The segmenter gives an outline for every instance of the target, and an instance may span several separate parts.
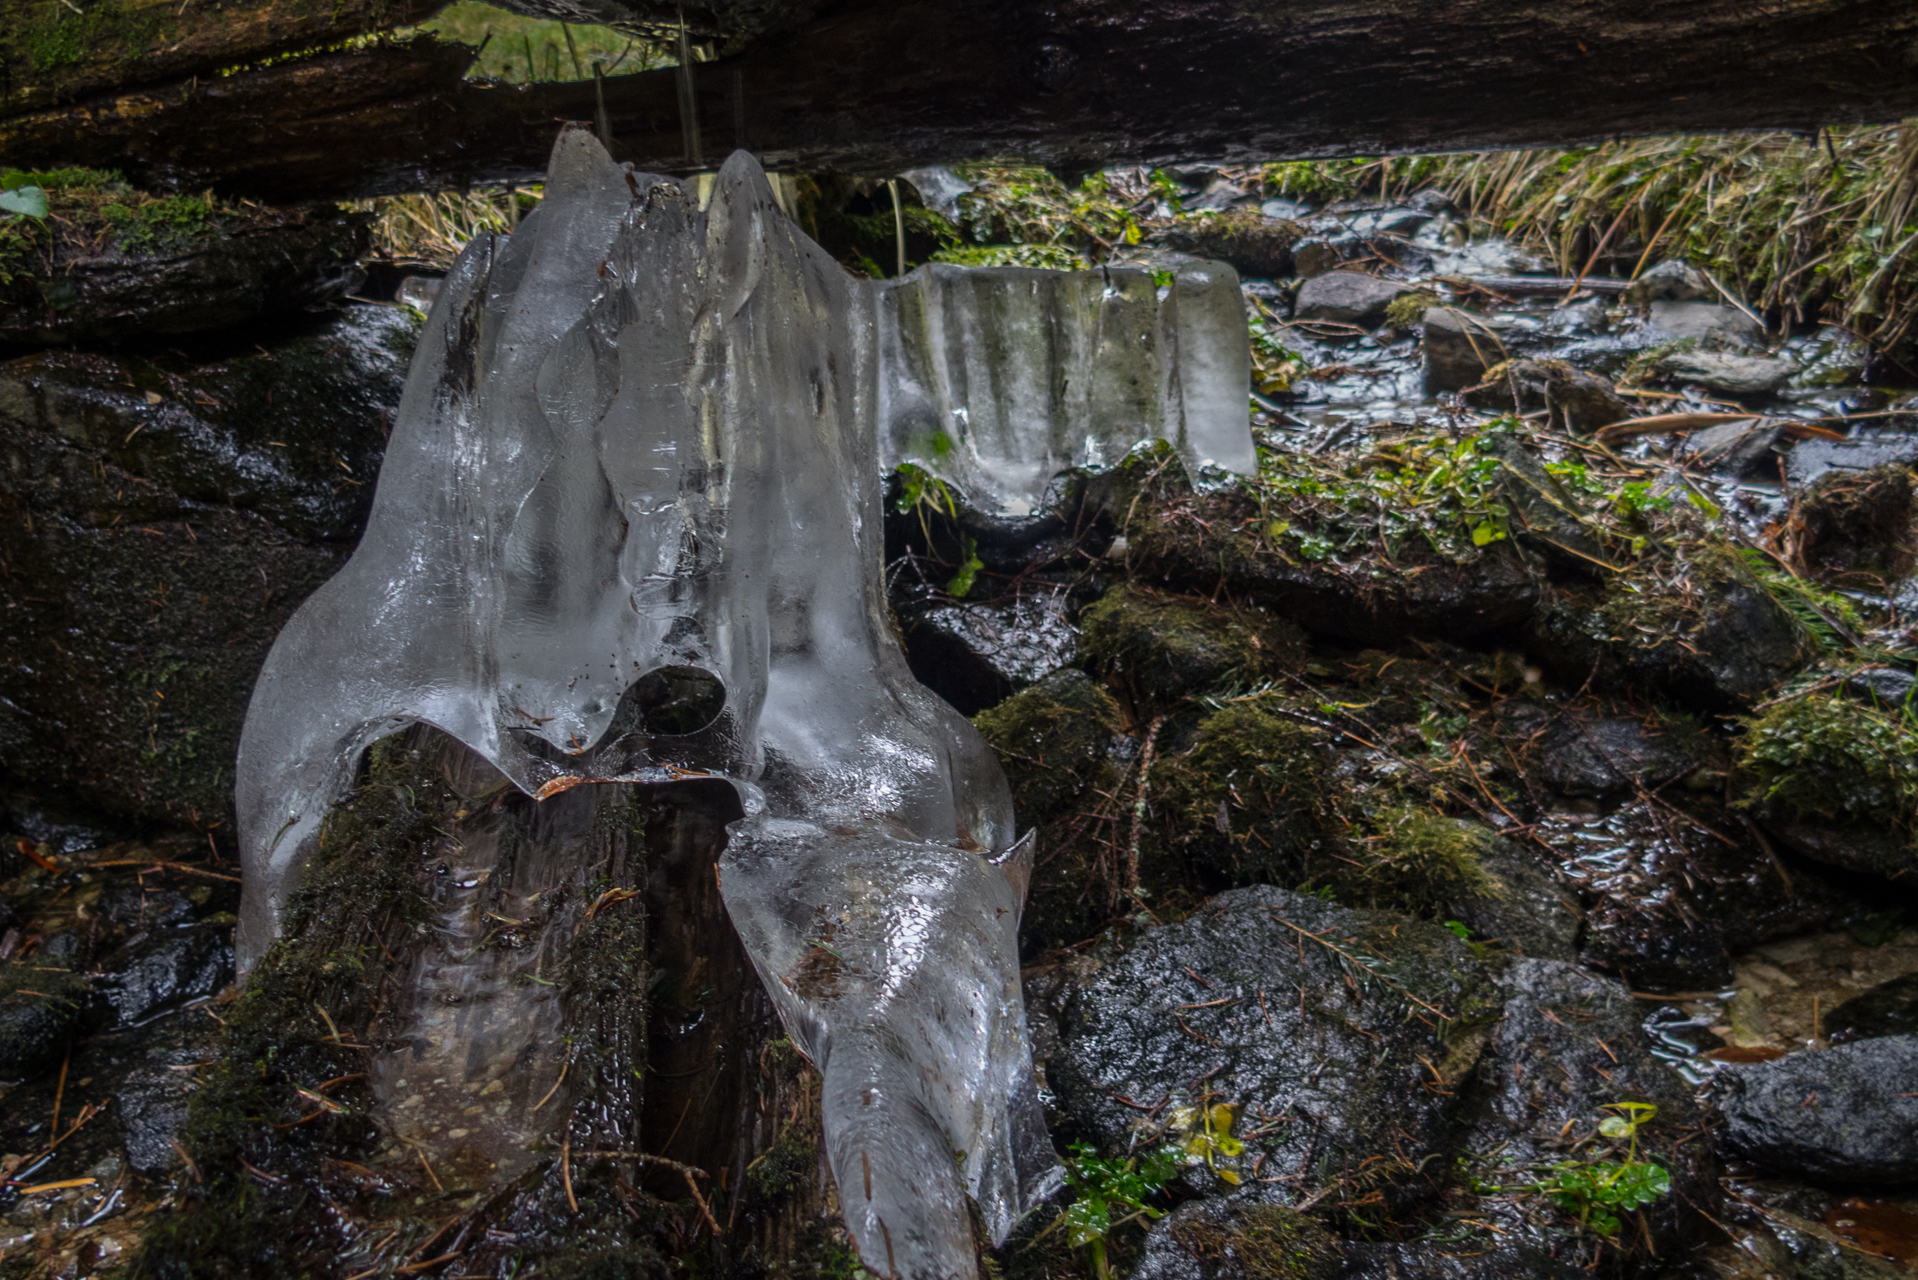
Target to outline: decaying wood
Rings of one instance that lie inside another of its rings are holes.
[[[269,56],[306,50],[423,19],[441,7],[445,0],[236,0],[216,5],[168,0],[90,0],[82,5],[45,0],[0,0],[0,115],[40,110],[106,91],[218,73]]]
[[[1076,0],[1046,7],[1003,0],[859,0],[693,70],[703,153],[709,162],[744,144],[772,168],[884,175],[921,163],[1014,156],[1070,173],[1115,163],[1201,158],[1225,161],[1575,143],[1624,134],[1769,128],[1811,131],[1831,123],[1893,120],[1918,113],[1918,0],[1776,0],[1757,10],[1744,0],[1572,0],[1544,7],[1527,0],[1465,0],[1411,9],[1393,0],[1294,0],[1256,5],[1220,0]],[[596,119],[592,82],[509,88],[463,82],[462,56],[415,45],[324,55],[200,83],[172,82],[0,120],[0,155],[10,164],[87,163],[123,168],[142,181],[284,200],[527,179],[541,171],[556,121]],[[687,170],[673,70],[608,79],[604,92],[617,154],[652,170]]]

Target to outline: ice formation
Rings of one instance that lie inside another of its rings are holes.
[[[730,780],[744,804],[721,862],[724,903],[795,1041],[822,1070],[827,1150],[853,1239],[871,1270],[928,1280],[973,1273],[968,1194],[996,1241],[1060,1176],[1038,1112],[1017,969],[1016,927],[1032,850],[1016,838],[1008,788],[992,754],[968,722],[913,680],[888,623],[881,587],[881,413],[903,387],[965,387],[953,370],[964,340],[1016,346],[1034,325],[1070,329],[1072,315],[1112,313],[1149,335],[1154,312],[1122,277],[1107,305],[1034,272],[988,274],[967,296],[1003,296],[1018,333],[995,333],[993,314],[952,303],[967,287],[938,270],[883,292],[848,274],[779,211],[764,173],[743,153],[726,162],[703,211],[680,183],[616,166],[587,131],[568,130],[555,147],[543,205],[511,236],[472,241],[442,286],[414,361],[363,540],[350,562],[297,612],[268,656],[247,715],[237,776],[245,887],[239,942],[243,967],[261,956],[327,809],[372,741],[414,722],[437,725],[539,799],[580,783],[665,781],[694,771]],[[899,340],[911,288],[956,314],[937,359]],[[1017,451],[1025,417],[1001,415],[972,455],[981,475]],[[689,723],[702,679],[723,689],[723,704]],[[1041,448],[1006,491],[1031,493]],[[987,369],[1038,368],[1002,354]]]
[[[1038,507],[1050,478],[1069,466],[1108,466],[1144,440],[1168,440],[1194,472],[1208,466],[1250,475],[1256,463],[1248,427],[1249,346],[1238,275],[1223,263],[1189,260],[1166,272],[1124,267],[1071,272],[929,264],[878,286],[882,444],[888,466],[909,460],[958,485],[975,508],[1022,516]]]

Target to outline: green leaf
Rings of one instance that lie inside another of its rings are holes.
[[[48,214],[48,201],[43,189],[33,186],[24,186],[0,192],[0,212],[44,220]]]
[[[1610,1138],[1622,1138],[1629,1137],[1635,1128],[1635,1124],[1620,1116],[1610,1116],[1601,1121],[1598,1132],[1603,1136]]]
[[[971,537],[966,535],[963,539],[963,549],[966,559],[952,579],[946,585],[947,592],[955,598],[963,598],[973,587],[977,572],[983,568],[983,563],[976,554],[976,541]]]

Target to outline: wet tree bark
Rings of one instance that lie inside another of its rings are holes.
[[[1624,134],[1771,128],[1800,130],[1918,114],[1918,1],[1901,0],[1579,0],[1543,7],[1524,0],[1469,0],[1408,6],[1393,0],[1320,0],[1254,5],[1227,0],[1078,0],[1042,7],[1001,0],[916,0],[899,4],[847,3],[693,71],[704,162],[744,145],[774,169],[888,174],[916,164],[991,157],[1021,158],[1071,172],[1114,163],[1198,158],[1244,160],[1582,143]],[[276,200],[357,195],[529,178],[541,172],[557,121],[597,118],[592,82],[509,88],[463,82],[464,53],[417,44],[335,53],[201,82],[172,81],[0,119],[0,155],[10,164],[86,163],[128,169],[137,180]],[[603,94],[617,153],[650,170],[696,169],[683,144],[674,70],[608,79]]]
[[[444,0],[331,0],[323,5],[304,0],[234,0],[213,6],[182,4],[175,0],[101,0],[81,6],[43,0],[0,0],[0,115],[42,110],[110,90],[214,74],[261,58],[336,43],[361,34],[419,21],[443,6]]]

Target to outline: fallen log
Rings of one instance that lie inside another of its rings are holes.
[[[82,6],[33,0],[0,0],[0,115],[39,111],[106,91],[217,73],[274,55],[313,48],[424,19],[443,6],[445,0],[333,0],[322,6],[299,0],[234,0],[215,6],[198,7],[173,0],[116,0]]]
[[[998,0],[918,0],[839,7],[691,71],[700,154],[687,154],[673,69],[606,79],[602,93],[615,153],[649,169],[686,172],[744,145],[773,168],[885,175],[922,163],[1013,157],[1071,174],[1117,163],[1203,158],[1228,161],[1570,144],[1629,134],[1770,128],[1811,132],[1828,123],[1886,121],[1918,113],[1918,0],[1778,0],[1756,13],[1745,0],[1644,4],[1631,0],[1577,0],[1545,8],[1522,0],[1467,0],[1410,14],[1387,0],[1326,0],[1313,6],[1101,0],[1038,7]],[[599,118],[593,82],[511,88],[463,81],[459,54],[411,43],[266,66],[210,81],[172,81],[0,120],[0,156],[11,165],[86,163],[121,168],[144,183],[284,200],[523,180],[541,171],[557,120]]]

